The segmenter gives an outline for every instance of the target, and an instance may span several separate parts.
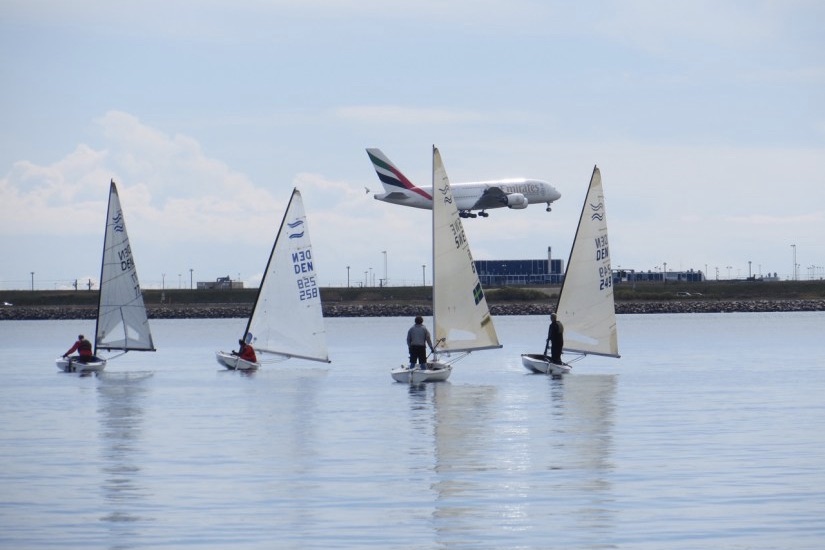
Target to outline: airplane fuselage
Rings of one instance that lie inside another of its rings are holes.
[[[508,179],[482,182],[454,183],[451,187],[457,207],[460,211],[469,211],[473,209],[481,209],[476,206],[486,190],[493,188],[501,189],[506,195],[522,195],[526,200],[524,207],[528,204],[548,203],[548,205],[561,197],[560,193],[550,184],[541,180],[527,179]],[[422,209],[432,209],[432,187],[418,187],[421,193],[410,191],[374,194],[374,199],[382,201]],[[512,207],[505,200],[497,204],[487,206],[482,209]]]

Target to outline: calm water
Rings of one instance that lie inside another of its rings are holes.
[[[564,381],[525,373],[518,354],[543,350],[544,317],[498,317],[496,323],[504,349],[476,353],[458,363],[449,382],[414,388],[393,382],[388,371],[405,360],[404,336],[412,319],[327,319],[332,365],[295,360],[266,365],[252,377],[220,370],[212,353],[231,347],[244,327],[244,320],[152,320],[158,353],[131,353],[113,360],[99,377],[59,373],[53,363],[79,332],[92,333],[93,324],[86,322],[0,322],[0,374],[0,548],[207,548],[211,549],[296,548],[733,548],[824,548],[825,537],[825,314],[819,313],[619,316],[621,359],[585,358]]]

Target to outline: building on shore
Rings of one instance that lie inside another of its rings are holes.
[[[493,260],[478,260],[474,262],[481,284],[486,287],[501,286],[549,285],[558,285],[563,281],[564,271],[564,261],[560,259],[553,259],[551,253],[551,247],[547,247],[547,259]]]
[[[213,290],[216,289],[224,289],[228,290],[233,289],[243,289],[244,285],[242,281],[233,281],[229,276],[216,278],[216,281],[197,282],[197,289]]]
[[[483,260],[474,261],[481,284],[485,287],[506,286],[551,285],[558,285],[563,282],[565,271],[563,260],[552,258],[551,248],[548,247],[547,259]],[[672,271],[674,270],[639,270],[622,268],[612,270],[614,284],[638,282],[685,283],[703,282],[707,279],[701,270]]]

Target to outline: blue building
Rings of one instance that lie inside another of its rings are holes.
[[[544,259],[502,260],[478,260],[474,262],[481,283],[483,287],[506,286],[519,286],[535,284],[539,285],[562,284],[564,272],[564,262],[560,259],[552,259],[548,247],[548,257]]]
[[[564,279],[565,269],[563,260],[551,258],[551,250],[548,246],[548,257],[544,259],[502,260],[478,260],[474,262],[481,283],[484,287],[509,286],[544,285],[561,285]],[[702,271],[690,269],[686,271],[678,271],[668,270],[665,274],[661,271],[639,271],[632,269],[613,269],[613,281],[617,284],[632,282],[702,282],[706,280],[705,275]]]

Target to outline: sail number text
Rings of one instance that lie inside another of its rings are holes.
[[[467,240],[463,228],[462,224],[458,221],[450,224],[454,238],[456,248],[460,248],[466,244]]]
[[[127,271],[134,268],[134,262],[131,251],[130,245],[126,244],[128,245],[122,250],[118,251],[118,257],[122,271]]]
[[[603,291],[612,287],[612,272],[609,261],[609,251],[607,234],[594,239],[596,261],[603,261],[603,265],[599,266],[599,289]]]
[[[293,268],[299,293],[299,300],[303,301],[313,299],[319,298],[319,290],[314,272],[311,249],[307,250],[300,251],[292,253]]]
[[[612,285],[612,271],[609,264],[599,267],[600,290],[604,290],[610,288]]]
[[[131,271],[131,279],[134,284],[133,289],[134,289],[136,298],[141,296],[141,292],[136,271],[133,257],[131,251],[130,245],[127,244],[126,247],[118,252],[118,259],[120,263],[121,272],[126,272]]]
[[[595,238],[596,258],[597,261],[606,260],[609,258],[609,254],[607,234],[599,237]]]

